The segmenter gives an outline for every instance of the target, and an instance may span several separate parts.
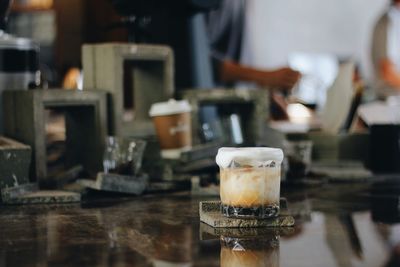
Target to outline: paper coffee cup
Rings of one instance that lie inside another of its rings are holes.
[[[168,101],[156,103],[152,105],[149,114],[153,121],[161,148],[161,154],[163,158],[172,159],[179,159],[181,152],[189,150],[192,146],[191,119],[191,107],[187,100],[177,101],[172,99]]]

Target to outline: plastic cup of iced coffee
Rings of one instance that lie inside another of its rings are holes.
[[[153,121],[161,149],[161,156],[166,159],[179,159],[182,152],[190,150],[192,146],[191,117],[191,107],[187,100],[177,101],[171,98],[169,101],[165,102],[154,103],[151,107],[149,114]]]
[[[220,168],[220,187],[221,209],[223,215],[228,217],[265,219],[275,217],[279,214],[280,191],[281,173],[281,165],[283,158],[283,153],[281,149],[264,147],[232,148],[225,147],[219,149],[216,157],[216,161]]]

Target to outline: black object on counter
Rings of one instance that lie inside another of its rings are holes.
[[[400,173],[400,125],[388,124],[383,125],[372,125],[370,129],[370,160],[371,170],[375,173]]]
[[[221,4],[221,0],[174,0],[170,1],[162,0],[111,0],[117,11],[122,15],[130,15],[141,16],[152,15],[157,12],[163,9],[174,9],[177,13],[184,12],[188,14],[190,13],[201,12],[207,11],[211,9],[216,8]]]
[[[3,30],[5,29],[6,24],[8,16],[8,15],[12,1],[13,0],[0,0],[0,29]]]
[[[380,182],[373,183],[370,190],[371,196],[371,205],[372,217],[373,221],[387,223],[400,223],[400,177],[390,179]]]
[[[201,23],[201,17],[194,15],[218,8],[221,4],[222,0],[108,0],[114,5],[115,9],[123,18],[108,26],[109,29],[120,27],[126,28],[128,32],[128,41],[135,43],[143,43],[162,44],[170,46],[174,51],[175,85],[177,91],[187,88],[202,87],[212,87],[211,80],[211,68],[205,64],[203,58],[207,50],[209,43],[207,38],[199,38],[198,36],[205,35],[204,23]],[[193,71],[200,68],[201,72]],[[194,42],[198,45],[193,46]]]

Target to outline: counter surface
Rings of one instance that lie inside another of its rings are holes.
[[[0,266],[157,266],[280,266],[284,267],[297,266],[345,266],[400,266],[400,225],[392,224],[400,219],[396,212],[399,206],[400,185],[396,182],[378,184],[372,183],[324,185],[306,189],[297,187],[283,190],[282,195],[288,199],[289,210],[297,216],[297,226],[287,231],[277,231],[273,230],[261,233],[224,233],[222,238],[199,222],[198,207],[199,200],[211,200],[216,198],[204,197],[193,197],[188,193],[179,193],[168,195],[155,195],[136,198],[93,198],[80,204],[64,205],[0,206]]]

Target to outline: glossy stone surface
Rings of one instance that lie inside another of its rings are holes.
[[[202,197],[191,197],[189,193],[179,193],[171,195],[157,195],[132,198],[93,197],[80,203],[62,205],[0,206],[0,266],[100,266],[228,266],[234,260],[239,263],[253,252],[261,262],[252,260],[252,264],[265,264],[263,266],[299,267],[304,266],[399,266],[400,241],[397,206],[389,203],[398,201],[400,186],[398,182],[383,184],[369,182],[361,184],[340,184],[306,189],[296,188],[283,190],[282,195],[288,199],[288,208],[296,217],[296,226],[290,231],[212,231],[200,225],[198,211],[199,201],[214,199]],[[229,244],[233,239],[235,250]],[[219,240],[229,240],[228,245]]]

